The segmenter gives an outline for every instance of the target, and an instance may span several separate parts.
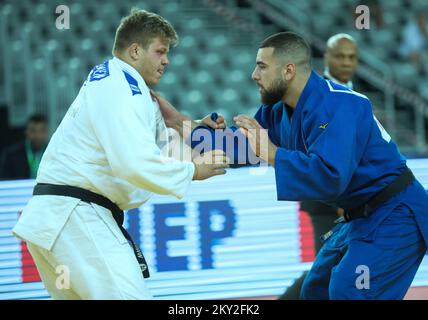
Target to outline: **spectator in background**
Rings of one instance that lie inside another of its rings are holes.
[[[375,22],[375,26],[379,29],[383,28],[384,24],[383,15],[383,10],[381,5],[378,0],[366,0],[366,1],[362,3],[365,4],[369,7],[370,15],[374,21]]]
[[[355,40],[350,35],[343,33],[339,33],[329,38],[326,44],[326,51],[324,55],[325,70],[324,71],[324,78],[329,79],[353,89],[352,79],[356,70],[358,62],[358,48]]]
[[[23,179],[36,178],[38,168],[44,151],[48,141],[48,122],[46,117],[40,114],[36,114],[31,116],[27,122],[25,130],[25,140],[5,148],[2,157],[0,165],[0,178],[4,180]]]
[[[403,58],[419,65],[424,55],[428,55],[428,22],[426,8],[425,10],[419,11],[416,15],[416,19],[410,20],[406,25],[403,30],[402,37],[402,42],[399,51],[400,54]]]

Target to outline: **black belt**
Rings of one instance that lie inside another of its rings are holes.
[[[343,216],[337,219],[336,219],[335,223],[348,222],[355,219],[369,217],[374,210],[381,205],[396,195],[400,193],[416,179],[411,171],[407,166],[404,171],[390,184],[386,187],[380,191],[371,198],[365,204],[353,209],[348,210],[344,210]],[[332,229],[330,231],[320,237],[323,241],[327,240],[333,233]]]
[[[404,171],[390,184],[372,197],[363,205],[359,207],[349,210],[345,210],[343,218],[347,221],[353,220],[358,218],[367,217],[378,207],[383,203],[387,201],[396,195],[400,193],[416,179],[411,171],[407,166]]]
[[[124,218],[124,213],[117,205],[107,198],[103,196],[81,188],[72,186],[38,183],[34,188],[33,195],[48,195],[65,196],[79,199],[85,202],[94,203],[110,210],[116,222],[125,238],[126,238],[132,247],[143,274],[144,278],[148,278],[150,276],[148,266],[143,254],[137,244],[136,245],[127,231],[123,226]]]

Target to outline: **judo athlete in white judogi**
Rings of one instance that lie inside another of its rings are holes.
[[[200,180],[224,173],[227,165],[223,152],[215,152],[205,155],[215,162],[208,163],[201,161],[182,161],[170,158],[161,151],[162,143],[160,138],[165,126],[157,103],[152,98],[148,87],[158,83],[166,66],[169,62],[167,56],[170,44],[176,42],[177,36],[172,26],[160,16],[141,10],[133,10],[129,16],[123,19],[117,31],[113,53],[115,57],[95,67],[91,72],[52,138],[42,159],[37,176],[34,194],[12,232],[26,242],[45,286],[53,299],[151,299],[143,277],[149,275],[144,258],[121,225],[123,221],[123,210],[139,207],[150,198],[153,193],[183,197],[192,180]],[[60,276],[69,276],[69,281],[57,281]],[[202,122],[210,124],[207,116]]]

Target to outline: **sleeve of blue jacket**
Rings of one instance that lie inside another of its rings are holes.
[[[229,127],[223,130],[219,129],[213,129],[203,125],[197,127],[191,132],[190,141],[187,142],[197,154],[216,149],[223,150],[231,161],[230,166],[233,167],[238,167],[248,165],[256,165],[260,163],[261,159],[255,155],[250,146],[247,139],[236,126]]]
[[[257,121],[264,129],[268,130],[268,134],[269,138],[275,146],[280,146],[279,138],[279,131],[280,125],[282,118],[282,113],[284,109],[283,107],[284,105],[282,101],[281,101],[271,106],[261,106],[256,113],[254,117]]]
[[[188,143],[196,153],[202,154],[203,153],[214,149],[223,150],[231,161],[230,166],[233,167],[238,167],[256,163],[255,162],[258,158],[253,154],[248,144],[247,139],[235,126],[232,126],[223,130],[219,129],[214,129],[204,126],[199,126],[193,130],[190,136],[190,140]]]
[[[305,151],[288,150],[284,148],[278,148],[275,160],[275,171],[278,200],[317,200],[332,201],[345,191],[362,157],[374,122],[370,102],[365,98],[351,99],[340,100],[328,106],[322,104],[315,106],[311,116],[307,116],[302,122],[303,143],[305,144]],[[323,128],[319,124],[329,123]]]

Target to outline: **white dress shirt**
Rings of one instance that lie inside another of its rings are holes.
[[[347,83],[344,83],[334,78],[330,73],[327,67],[324,71],[324,77],[337,83],[345,86],[352,90],[353,90],[353,85],[352,81],[348,81]]]

